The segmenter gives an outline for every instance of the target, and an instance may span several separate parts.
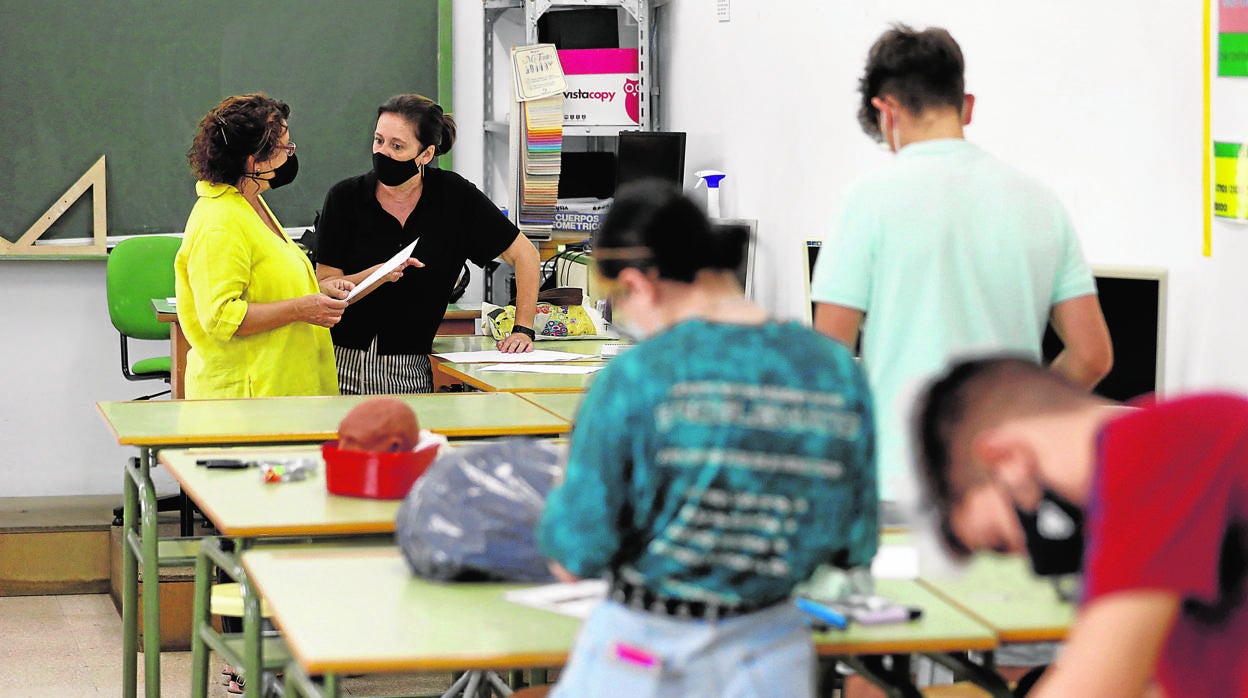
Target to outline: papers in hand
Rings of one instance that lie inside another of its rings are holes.
[[[594,607],[606,597],[607,587],[605,580],[592,579],[569,583],[558,583],[530,588],[507,591],[502,597],[509,602],[533,607],[579,618],[586,618]]]
[[[407,245],[352,289],[345,300],[349,301],[375,284],[386,275],[392,272],[405,262],[411,255],[418,240],[414,240]]]

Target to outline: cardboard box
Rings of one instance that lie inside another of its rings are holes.
[[[639,81],[637,49],[582,49],[558,51],[567,86],[564,92],[564,126],[636,126],[639,122]]]
[[[598,228],[611,206],[613,198],[600,199],[595,198],[558,199],[555,209],[553,224],[555,230],[592,232]]]

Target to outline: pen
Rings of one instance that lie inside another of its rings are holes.
[[[245,469],[251,467],[251,463],[237,459],[199,459],[195,462],[197,466],[202,466],[209,469]]]
[[[848,624],[846,617],[833,609],[827,606],[808,599],[799,597],[795,601],[798,608],[804,612],[833,627],[839,629],[845,629]]]

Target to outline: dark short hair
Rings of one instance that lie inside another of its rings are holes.
[[[955,477],[966,479],[971,465],[958,456],[976,434],[1013,416],[1024,414],[1041,414],[1069,408],[1090,398],[1061,376],[1028,357],[1017,355],[997,355],[958,362],[928,384],[919,396],[914,413],[914,430],[918,446],[917,460],[927,499],[941,523],[941,534],[950,551],[962,555],[969,552],[948,527],[951,512],[963,493],[954,491],[953,481]]]
[[[736,268],[741,261],[748,231],[737,227],[714,228],[704,213],[673,184],[662,180],[652,179],[634,182],[620,188],[607,215],[593,237],[594,254],[599,272],[607,279],[615,279],[624,268],[655,269],[660,278],[687,283],[693,281],[698,271],[705,269],[727,270]]]
[[[245,174],[247,156],[255,156],[259,161],[271,158],[289,117],[290,109],[286,103],[273,99],[262,93],[227,97],[200,120],[191,146],[187,153],[188,164],[198,179],[220,184],[236,184]]]
[[[405,94],[392,97],[378,107],[378,117],[387,112],[400,115],[411,125],[418,140],[423,147],[434,146],[436,155],[442,155],[450,151],[456,138],[456,126],[453,116],[444,112],[443,108],[432,100],[419,94]]]
[[[963,54],[958,44],[944,28],[933,27],[918,32],[905,24],[896,24],[878,38],[869,51],[865,70],[859,84],[861,99],[858,120],[865,133],[878,140],[882,137],[878,126],[879,112],[870,100],[881,95],[892,95],[910,112],[917,115],[930,107],[949,106],[961,110],[965,95]]]

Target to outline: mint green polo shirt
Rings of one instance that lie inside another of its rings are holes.
[[[910,461],[910,417],[917,392],[954,358],[985,352],[1012,351],[1040,358],[1041,342],[1052,305],[1095,292],[1094,281],[1064,208],[1052,192],[964,139],[943,139],[906,145],[891,165],[858,181],[846,191],[837,217],[821,251],[812,280],[811,299],[865,311],[861,355],[875,400],[881,497],[888,499],[904,498],[916,483]]]

